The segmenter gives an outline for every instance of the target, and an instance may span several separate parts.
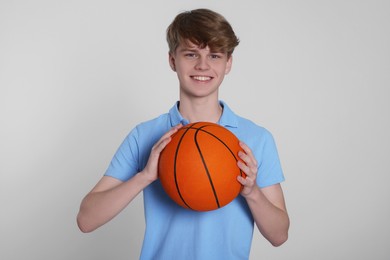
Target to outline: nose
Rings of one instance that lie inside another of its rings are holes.
[[[204,57],[200,56],[197,60],[197,62],[195,66],[195,69],[200,70],[205,70],[209,69],[209,65],[208,62],[207,57]]]

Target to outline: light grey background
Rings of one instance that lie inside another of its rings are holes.
[[[149,119],[167,111],[178,97],[176,76],[168,67],[165,29],[179,11],[202,7],[211,8],[221,13],[230,21],[242,42],[234,54],[233,69],[221,88],[221,96],[237,113],[266,127],[274,134],[287,180],[283,185],[291,219],[290,240],[280,248],[273,248],[255,231],[250,259],[389,259],[390,255],[390,191],[389,187],[390,123],[390,1],[201,1],[53,1],[1,0],[0,6],[0,259],[138,259],[144,230],[142,199],[141,195],[113,221],[91,234],[78,232],[75,219],[81,199],[101,177],[119,144],[135,124]]]

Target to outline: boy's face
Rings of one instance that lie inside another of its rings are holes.
[[[218,89],[223,80],[225,75],[229,73],[232,65],[232,56],[228,58],[226,53],[212,52],[208,46],[202,49],[191,43],[187,45],[183,44],[179,45],[175,52],[169,54],[169,60],[171,68],[177,73],[180,85],[180,93],[182,98],[184,96],[192,98],[215,96],[215,98],[218,98]]]

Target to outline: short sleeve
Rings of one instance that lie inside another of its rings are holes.
[[[109,165],[109,166],[104,175],[107,176],[113,177],[122,181],[126,181],[136,174],[139,170],[139,154],[138,137],[138,133],[137,128],[134,128],[123,141],[114,155]]]
[[[259,162],[258,171],[257,182],[260,187],[265,187],[273,185],[284,181],[285,180],[282,169],[276,145],[273,137],[270,132],[266,131],[263,137],[264,139],[262,143],[262,148],[260,154],[260,160],[257,161]]]

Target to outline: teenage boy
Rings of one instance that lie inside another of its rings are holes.
[[[280,183],[284,180],[275,144],[271,134],[265,129],[233,113],[227,104],[218,99],[218,90],[225,76],[231,70],[233,49],[240,43],[229,23],[218,13],[203,8],[178,14],[167,30],[167,39],[169,47],[169,63],[173,71],[177,73],[179,84],[180,100],[165,114],[136,126],[125,139],[114,156],[104,176],[82,201],[77,219],[80,229],[84,232],[90,232],[109,221],[128,205],[139,193],[143,190],[145,212],[146,228],[140,259],[249,259],[254,223],[263,236],[275,246],[279,246],[287,240],[289,225],[289,220]],[[160,153],[171,140],[171,136],[183,125],[198,121],[205,121],[217,123],[227,128],[241,140],[242,151],[238,154],[241,160],[237,163],[247,178],[238,177],[237,181],[244,185],[241,195],[227,205],[219,209],[205,212],[197,212],[182,208],[173,202],[164,192],[158,178],[158,161]]]

